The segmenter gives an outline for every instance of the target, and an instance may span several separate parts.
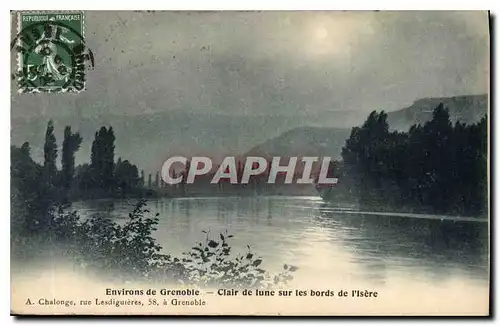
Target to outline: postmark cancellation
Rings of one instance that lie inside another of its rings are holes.
[[[51,93],[80,92],[86,89],[86,70],[94,65],[93,53],[87,47],[85,43],[85,30],[84,13],[79,11],[65,12],[33,12],[28,12],[16,12],[14,16],[17,21],[17,33],[11,44],[11,49],[16,55],[16,70],[12,77],[16,80],[19,93],[32,93],[47,92]]]

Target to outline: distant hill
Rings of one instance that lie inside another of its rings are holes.
[[[246,155],[281,156],[329,156],[335,159],[341,158],[341,150],[350,134],[351,127],[347,128],[298,127],[290,130],[278,136],[268,140],[252,148]],[[458,120],[469,124],[477,122],[488,112],[488,99],[487,95],[471,95],[443,98],[430,98],[420,99],[416,101],[409,107],[396,111],[388,112],[388,121],[391,129],[403,130],[407,131],[412,124],[419,123],[425,123],[431,119],[433,110],[442,102],[449,111],[451,120],[455,122]]]
[[[277,156],[285,157],[294,156],[329,156],[335,159],[340,159],[341,149],[344,145],[345,139],[349,137],[351,129],[310,127],[299,127],[288,131],[277,137],[268,140],[259,145],[254,147],[244,155],[247,156],[264,156],[268,157]]]
[[[409,107],[388,113],[388,121],[391,128],[398,130],[408,130],[411,125],[417,123],[423,124],[431,119],[433,110],[441,103],[448,109],[452,122],[460,121],[469,124],[478,122],[488,111],[488,97],[485,93],[484,95],[472,95],[451,97],[433,98],[426,98],[417,100]]]

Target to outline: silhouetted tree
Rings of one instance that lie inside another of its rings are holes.
[[[74,186],[79,190],[81,195],[88,195],[90,190],[92,190],[95,186],[93,179],[93,174],[89,164],[84,164],[76,167],[75,170]]]
[[[389,127],[387,121],[387,114],[383,111],[379,114],[374,110],[362,126],[353,128],[349,139],[347,139],[345,147],[342,150],[342,156],[344,161],[345,173],[351,180],[353,188],[349,190],[360,197],[362,201],[367,201],[383,195],[381,192],[383,178],[388,172],[388,167],[387,163],[384,159],[388,153],[388,148],[391,142],[390,139]]]
[[[34,162],[30,155],[30,145],[26,141],[21,147],[11,146],[11,220],[12,230],[17,234],[31,234],[48,229],[51,225],[56,197],[53,187],[46,180],[48,170],[44,167]]]
[[[43,163],[44,171],[44,176],[45,180],[48,184],[53,185],[55,181],[57,170],[56,162],[57,156],[57,148],[56,139],[54,135],[54,129],[53,122],[54,121],[50,120],[47,125],[45,137],[44,150],[44,165]]]
[[[342,151],[343,161],[341,184],[347,185],[343,191],[349,193],[358,198],[361,204],[381,209],[385,207],[392,209],[406,207],[438,213],[485,214],[487,207],[487,132],[486,117],[474,125],[466,125],[458,122],[453,127],[447,110],[441,103],[433,112],[432,119],[423,125],[413,125],[407,133],[394,131],[390,132],[385,113],[372,112],[362,126],[353,128]]]
[[[113,175],[114,167],[114,153],[115,147],[114,143],[115,139],[114,133],[111,126],[108,130],[106,127],[102,127],[95,135],[95,139],[93,142],[91,152],[91,162],[90,167],[92,171],[92,177],[94,185],[99,188],[106,191],[114,189],[115,184]]]
[[[70,126],[67,126],[64,131],[64,137],[62,149],[62,185],[64,190],[69,191],[72,185],[75,169],[75,154],[81,146],[82,141],[82,137],[77,133],[72,133]]]
[[[116,185],[118,186],[122,193],[126,193],[131,190],[137,188],[139,184],[139,180],[138,170],[136,166],[132,164],[127,160],[122,161],[121,156],[117,162],[115,168],[114,174],[115,174]]]

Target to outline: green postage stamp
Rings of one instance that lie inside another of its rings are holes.
[[[85,71],[89,66],[93,66],[93,56],[91,51],[86,48],[84,37],[84,12],[65,12],[61,11],[45,12],[28,11],[17,13],[17,34],[11,45],[11,50],[16,53],[17,70],[13,78],[17,80],[18,92],[22,93],[45,92],[82,92],[85,88],[86,80]]]

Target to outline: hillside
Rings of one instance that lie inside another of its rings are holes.
[[[478,122],[488,111],[488,97],[485,93],[484,95],[474,95],[450,97],[432,98],[426,98],[415,101],[410,107],[388,113],[388,121],[391,128],[399,130],[407,130],[413,124],[418,123],[422,124],[431,119],[433,110],[441,103],[448,109],[452,122],[460,121],[469,124]]]
[[[351,128],[330,128],[308,127],[300,127],[289,130],[279,136],[268,140],[254,147],[244,155],[283,156],[329,156],[335,159],[340,159],[342,147],[345,145],[345,140],[349,137]],[[388,113],[388,121],[391,129],[403,130],[407,131],[412,124],[419,123],[424,123],[431,119],[433,110],[441,103],[449,109],[450,117],[453,122],[458,120],[469,124],[477,122],[488,112],[488,99],[487,95],[470,95],[445,98],[430,98],[420,99],[416,101],[409,107]]]
[[[341,149],[344,145],[345,139],[349,137],[350,129],[309,127],[299,127],[288,131],[279,136],[266,141],[259,145],[254,147],[244,155],[249,156],[256,156],[256,155],[269,157],[274,156],[280,156],[284,157],[293,156],[329,156],[339,160],[341,153]]]

